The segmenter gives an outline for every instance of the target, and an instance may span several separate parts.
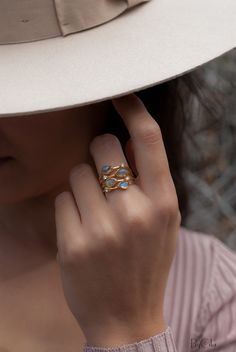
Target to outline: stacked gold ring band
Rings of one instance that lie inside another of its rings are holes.
[[[107,165],[103,165],[101,169],[101,173],[99,177],[99,182],[101,186],[104,193],[112,191],[118,189],[127,189],[130,184],[134,183],[135,178],[133,174],[131,169],[123,163],[120,165],[115,166]]]

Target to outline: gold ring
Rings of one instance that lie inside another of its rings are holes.
[[[125,166],[124,162],[120,165],[115,166],[107,165],[108,164],[103,165],[101,169],[101,173],[99,177],[99,182],[101,186],[104,193],[112,191],[118,189],[127,189],[130,184],[134,183],[135,179],[135,178],[132,171],[129,166]]]

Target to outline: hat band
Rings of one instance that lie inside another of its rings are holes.
[[[65,36],[73,33],[78,32],[100,25],[113,19],[130,8],[142,3],[151,0],[19,0],[0,0],[0,44],[10,44],[34,41],[55,37]]]

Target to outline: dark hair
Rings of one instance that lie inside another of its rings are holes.
[[[183,169],[187,160],[186,155],[186,150],[183,137],[188,125],[188,120],[191,119],[194,106],[191,102],[193,95],[204,108],[213,115],[217,115],[217,108],[220,104],[214,100],[213,94],[207,89],[206,84],[203,79],[204,73],[204,67],[199,69],[165,82],[143,90],[134,93],[143,101],[145,106],[148,111],[160,126],[169,164],[171,174],[176,188],[182,220],[181,221],[181,226],[184,226],[189,210],[189,194],[183,174]],[[115,116],[110,117],[106,126],[104,133],[108,132],[116,135],[119,139],[123,148],[130,137],[126,127],[113,106],[112,113]]]

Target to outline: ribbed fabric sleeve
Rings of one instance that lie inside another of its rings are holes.
[[[212,268],[208,290],[205,295],[198,316],[198,329],[200,330],[196,347],[191,349],[191,352],[199,351],[200,346],[206,352],[210,351],[231,352],[236,352],[236,253],[232,250],[224,245],[221,241],[214,237],[213,237],[211,242],[212,260]]]
[[[177,352],[172,333],[170,326],[168,326],[166,330],[163,332],[150,337],[144,340],[139,341],[131,344],[127,344],[116,347],[110,348],[106,348],[91,346],[85,344],[84,349],[85,352],[109,352],[107,351],[116,352],[127,352],[125,351],[132,352]]]

